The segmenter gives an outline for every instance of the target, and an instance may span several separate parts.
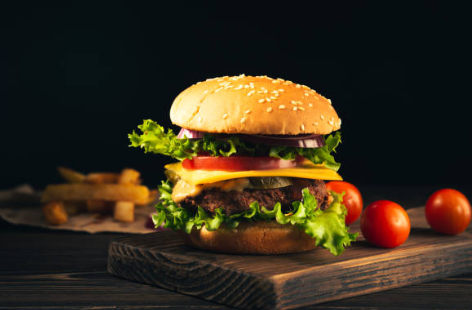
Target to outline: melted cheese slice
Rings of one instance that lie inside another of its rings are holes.
[[[166,165],[165,168],[182,179],[194,185],[201,184],[210,183],[239,178],[252,177],[289,177],[310,179],[331,180],[342,180],[342,178],[337,172],[325,167],[324,165],[316,165],[308,161],[301,166],[290,168],[267,170],[261,170],[239,171],[235,172],[219,171],[189,170],[183,169],[181,162]]]

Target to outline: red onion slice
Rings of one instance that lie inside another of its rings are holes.
[[[278,136],[256,135],[241,135],[239,136],[242,140],[269,145],[280,146],[294,147],[307,148],[316,148],[323,147],[325,144],[324,138],[322,135],[318,135],[312,134],[314,135],[294,136],[284,136],[276,135]]]
[[[310,135],[287,136],[279,135],[246,135],[242,134],[237,136],[242,140],[247,141],[254,143],[259,143],[267,145],[280,146],[294,147],[307,148],[317,148],[325,146],[324,136],[314,134]],[[205,132],[186,129],[182,128],[177,136],[177,138],[181,139],[185,137],[189,139],[201,139],[205,136]],[[219,139],[223,139],[228,135],[222,134],[217,134]]]
[[[198,131],[182,128],[177,136],[178,139],[182,139],[185,137],[187,137],[189,139],[200,139],[204,137],[205,132]]]

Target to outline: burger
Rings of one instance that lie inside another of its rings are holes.
[[[337,171],[341,165],[334,159],[333,154],[341,140],[340,131],[341,121],[330,101],[309,87],[279,78],[275,79],[265,76],[239,76],[214,78],[197,83],[180,93],[174,101],[170,110],[170,117],[173,124],[180,127],[180,131],[167,130],[152,120],[146,120],[129,137],[132,147],[143,148],[145,152],[170,156],[178,162],[164,166],[167,179],[159,186],[160,202],[156,207],[157,211],[153,218],[156,227],[162,226],[177,231],[187,245],[214,252],[256,254],[277,254],[301,252],[320,247],[325,248],[335,255],[341,254],[346,246],[356,239],[357,235],[349,232],[344,220],[347,212],[342,202],[342,195],[327,191],[324,180],[343,180]]]

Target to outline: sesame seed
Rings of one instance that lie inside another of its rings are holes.
[[[206,90],[202,93],[205,94],[209,93],[208,92],[208,90]]]
[[[281,82],[278,80],[272,80],[272,83],[276,84],[275,83],[279,84]]]
[[[300,127],[303,132],[305,129],[304,123],[303,125],[302,123]]]
[[[302,107],[298,107],[299,110],[303,111],[306,110]]]
[[[310,106],[308,107],[313,107],[313,104],[311,103],[307,104]]]
[[[240,119],[242,120],[240,121],[241,123],[242,124],[246,122],[246,118],[244,117]]]
[[[243,89],[244,86],[243,85],[239,85],[235,88],[233,89],[238,90]]]
[[[266,98],[267,103],[268,102],[271,102],[271,99],[270,98]]]
[[[275,97],[279,97],[281,95],[278,93],[279,92],[275,93],[274,94]]]
[[[246,109],[245,114],[250,114],[251,112],[251,110],[247,110]]]
[[[296,88],[301,88],[301,85],[300,84],[296,84]]]
[[[268,107],[266,111],[269,113],[272,112],[273,108],[272,107]]]
[[[247,95],[248,96],[250,96],[255,93],[255,90],[252,90],[248,92]]]
[[[261,103],[264,103],[265,99],[261,99],[257,102]]]
[[[331,100],[329,99],[327,99],[330,105],[332,104]]]
[[[320,119],[323,120],[324,120],[324,116],[322,115],[320,115]]]
[[[299,101],[296,102],[300,105],[303,105],[303,102]]]
[[[214,91],[215,93],[223,89],[223,87],[221,87],[219,88]]]
[[[297,107],[295,107],[297,106],[293,107],[293,111],[297,111]]]
[[[254,83],[252,82],[249,83],[250,88],[254,89]]]
[[[296,105],[297,105],[297,102],[295,101],[291,101],[291,104]]]
[[[223,119],[226,119],[230,116],[228,114],[224,114],[223,117]]]
[[[275,100],[277,99],[277,96],[271,96],[270,99]]]
[[[247,85],[244,85],[244,88],[249,88],[251,86]]]
[[[313,125],[318,126],[319,124],[320,123],[317,122],[313,123]]]
[[[306,93],[303,95],[308,96],[309,96],[309,93]]]
[[[309,89],[309,87],[305,85],[303,85],[301,86],[305,89]]]
[[[280,109],[282,109],[280,110],[285,109],[285,105],[281,105],[277,108]]]
[[[284,92],[284,89],[278,89],[279,92]]]
[[[341,126],[341,118],[339,118],[339,126]]]
[[[202,122],[202,117],[198,117],[198,120],[201,124]]]
[[[328,122],[331,126],[332,124],[333,126],[334,122],[333,120],[329,120]]]

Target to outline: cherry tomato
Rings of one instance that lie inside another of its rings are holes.
[[[287,160],[271,157],[258,157],[240,156],[222,157],[202,156],[198,156],[191,159],[185,159],[182,163],[183,168],[188,170],[231,171],[263,170],[287,168],[295,167],[302,164],[304,160],[304,158],[300,156],[293,160]]]
[[[432,229],[441,233],[454,235],[463,232],[468,226],[471,220],[471,207],[467,198],[459,191],[452,189],[441,189],[432,194],[426,202],[425,213],[427,221]]]
[[[379,246],[379,247],[392,248],[400,245],[406,241],[409,235],[411,227],[409,217],[406,211],[398,204],[394,202],[386,200],[379,200],[369,205],[363,212],[361,218],[361,230],[364,237],[370,243]]]
[[[363,205],[363,200],[360,191],[352,184],[347,182],[341,181],[331,181],[326,184],[326,188],[337,193],[346,193],[343,197],[343,203],[347,209],[347,214],[345,220],[346,224],[348,225],[356,221],[359,217],[362,211]]]

